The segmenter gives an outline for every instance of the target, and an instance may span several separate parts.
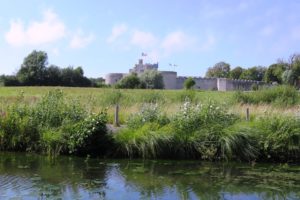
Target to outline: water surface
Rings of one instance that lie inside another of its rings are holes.
[[[0,200],[13,199],[13,200],[60,199],[98,199],[170,199],[174,200],[179,199],[232,199],[236,200],[281,199],[300,199],[300,165],[261,164],[221,163],[211,163],[196,161],[167,161],[163,160],[155,161],[129,160],[111,160],[89,159],[82,158],[61,156],[54,160],[46,156],[21,153],[1,153],[0,154]]]

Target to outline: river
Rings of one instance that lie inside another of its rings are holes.
[[[196,161],[140,160],[109,160],[60,156],[55,159],[40,155],[33,154],[0,152],[0,200],[14,200],[75,199],[99,200],[104,199],[124,199],[128,200],[143,199],[179,200],[183,199],[232,199],[236,200],[281,199],[300,199],[300,165],[240,163],[224,162],[217,163]]]

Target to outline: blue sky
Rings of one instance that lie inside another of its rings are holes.
[[[124,1],[110,0],[91,0],[87,1],[61,0],[12,0],[0,2],[0,74],[13,74],[18,70],[24,58],[34,49],[47,51],[50,64],[55,64],[61,67],[74,66],[82,66],[87,77],[99,77],[111,72],[126,72],[134,65],[144,51],[148,56],[144,59],[148,62],[159,62],[160,70],[177,70],[179,75],[198,76],[204,76],[207,68],[220,61],[230,62],[232,68],[239,65],[246,68],[258,65],[268,66],[280,59],[288,59],[291,54],[300,52],[300,1],[296,0],[218,0],[130,0]],[[176,67],[170,66],[169,63],[179,65]]]

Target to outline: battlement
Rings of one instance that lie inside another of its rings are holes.
[[[221,91],[236,90],[250,90],[254,84],[259,85],[265,85],[265,83],[260,81],[246,80],[235,79],[219,78],[209,78],[205,77],[193,76],[194,81],[196,83],[194,87],[197,89],[206,90],[217,90]],[[165,89],[182,89],[184,85],[184,81],[191,77],[187,76],[177,76],[177,71],[159,71],[163,78]],[[154,70],[158,71],[158,63],[151,64],[149,63],[143,63],[143,59],[139,59],[138,63],[134,65],[132,69],[129,70],[129,73],[135,73],[139,74],[143,73],[147,70]],[[114,85],[125,76],[128,75],[123,73],[111,73],[106,75],[106,84]]]

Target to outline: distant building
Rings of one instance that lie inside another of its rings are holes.
[[[248,80],[235,80],[223,78],[212,78],[192,77],[196,83],[194,87],[197,89],[206,90],[216,90],[220,91],[239,90],[251,90],[253,85],[264,85],[264,82]],[[162,75],[165,89],[182,89],[185,80],[190,77],[181,76],[177,76],[177,72],[173,71],[158,71],[158,63],[152,64],[147,63],[143,64],[143,59],[139,59],[138,64],[135,64],[133,68],[129,70],[129,73],[135,73],[139,75],[143,73],[147,70],[156,70]],[[129,74],[124,73],[108,73],[105,78],[105,83],[110,85],[114,85],[118,82],[124,77]]]

